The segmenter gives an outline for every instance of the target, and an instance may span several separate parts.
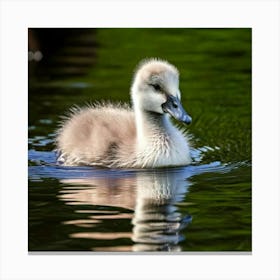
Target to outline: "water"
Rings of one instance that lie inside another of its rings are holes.
[[[251,29],[100,29],[83,31],[66,38],[62,46],[51,53],[46,62],[29,64],[29,193],[28,197],[29,203],[29,251],[94,251],[111,252],[170,251],[174,252],[213,251],[252,251],[251,236]],[[80,105],[96,100],[129,101],[129,90],[132,71],[140,59],[153,56],[165,58],[177,66],[181,74],[180,85],[184,106],[193,118],[193,123],[188,128],[193,144],[192,154],[193,164],[184,167],[142,170],[122,170],[87,167],[63,167],[56,164],[54,138],[60,117],[74,104]],[[76,69],[69,70],[65,65],[75,65]],[[85,56],[90,63],[84,64]]]

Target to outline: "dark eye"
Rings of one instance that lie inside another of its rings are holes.
[[[159,84],[151,84],[152,87],[157,91],[161,91],[161,88]]]

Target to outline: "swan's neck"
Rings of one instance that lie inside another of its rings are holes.
[[[172,125],[167,115],[148,111],[137,110],[135,113],[136,115],[137,138],[137,141],[140,146],[149,144],[150,145],[164,139],[168,138],[170,134],[170,130],[172,130]]]
[[[143,168],[144,167],[154,167],[189,164],[191,162],[188,143],[182,132],[177,129],[171,122],[168,115],[143,110],[140,106],[135,106],[138,104],[134,104],[135,117],[137,135],[136,144],[137,155],[136,158],[135,166]]]

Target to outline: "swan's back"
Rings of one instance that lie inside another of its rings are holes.
[[[61,127],[58,131],[58,135],[56,140],[58,149],[60,153],[59,162],[68,165],[99,165],[112,166],[119,162],[127,161],[135,147],[136,135],[135,121],[134,112],[127,106],[107,104],[105,105],[90,106],[85,108],[77,108],[73,110],[71,115],[67,120],[63,122]]]

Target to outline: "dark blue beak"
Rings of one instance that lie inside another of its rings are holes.
[[[187,124],[190,124],[192,120],[192,119],[186,112],[182,106],[182,105],[180,101],[177,97],[171,95],[167,95],[167,100],[166,102],[162,104],[162,108],[165,113],[168,113],[177,120],[183,122]]]

